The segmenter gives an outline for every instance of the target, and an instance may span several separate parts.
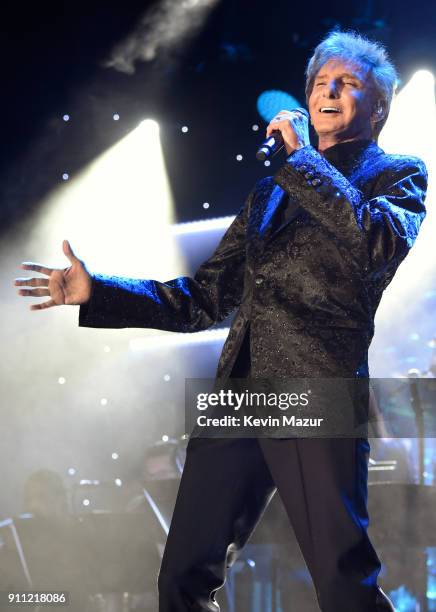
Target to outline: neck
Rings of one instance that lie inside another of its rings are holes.
[[[357,140],[366,139],[374,139],[371,133],[366,131],[352,137],[343,136],[336,134],[319,134],[318,151],[321,153],[326,149],[337,144],[345,142],[349,142]]]

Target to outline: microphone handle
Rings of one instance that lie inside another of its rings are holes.
[[[264,141],[257,151],[256,155],[256,159],[260,161],[264,161],[280,152],[284,147],[284,141],[281,132],[278,130],[274,130],[271,134],[269,138]],[[297,111],[308,119],[310,114],[303,108],[298,107],[292,110]]]
[[[256,154],[256,159],[260,161],[264,161],[280,152],[284,147],[284,141],[281,132],[278,130],[274,130],[271,134],[269,138],[265,140],[259,148]]]

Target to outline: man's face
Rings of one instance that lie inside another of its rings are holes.
[[[374,119],[375,91],[371,78],[369,68],[337,58],[330,60],[322,66],[314,80],[312,91],[309,98],[309,109],[312,125],[320,138],[336,138],[340,140],[359,138],[370,138],[372,133],[371,118]]]

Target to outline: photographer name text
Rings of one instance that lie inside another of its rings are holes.
[[[324,419],[322,418],[300,418],[293,415],[282,415],[279,417],[265,416],[267,417],[255,417],[251,415],[246,415],[242,417],[232,416],[227,415],[220,417],[208,417],[204,415],[197,416],[197,425],[201,427],[320,427]]]

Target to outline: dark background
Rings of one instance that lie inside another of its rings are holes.
[[[258,122],[262,131],[266,127],[256,111],[256,99],[264,89],[278,89],[289,92],[304,105],[304,70],[306,62],[316,44],[333,27],[354,28],[385,43],[404,81],[418,68],[435,68],[436,27],[433,3],[422,0],[411,3],[404,0],[367,0],[363,2],[304,2],[248,0],[223,0],[215,5],[203,26],[188,40],[159,51],[153,61],[137,62],[133,75],[103,66],[114,46],[132,32],[142,15],[153,10],[158,3],[128,0],[124,2],[78,2],[36,3],[10,2],[2,5],[0,51],[2,59],[0,109],[1,132],[0,169],[1,227],[3,231],[36,207],[45,194],[59,183],[63,171],[67,168],[71,178],[83,166],[135,127],[143,118],[152,117],[159,121],[165,157],[175,198],[178,219],[182,221],[234,214],[254,182],[267,170],[255,161],[253,154],[262,132],[252,132],[251,125]],[[61,120],[64,112],[72,116],[68,124]],[[181,134],[181,125],[189,125],[189,134]],[[235,162],[238,152],[244,156],[243,162]],[[201,208],[204,201],[212,203],[208,210]],[[115,112],[120,114],[119,122],[111,119]]]

